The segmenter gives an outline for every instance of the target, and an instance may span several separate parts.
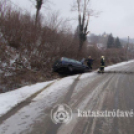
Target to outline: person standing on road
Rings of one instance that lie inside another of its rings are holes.
[[[103,73],[104,72],[105,64],[105,57],[103,56],[101,56],[101,59],[100,64],[101,62],[100,71],[98,71]]]
[[[94,61],[90,55],[87,59],[87,64],[90,70],[92,71],[92,69],[93,61]]]

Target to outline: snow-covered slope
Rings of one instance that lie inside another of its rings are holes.
[[[1,94],[0,95],[0,117],[4,114],[6,113],[18,104],[22,102],[28,98],[32,96],[30,95],[32,95],[46,87],[47,85],[53,82],[54,81],[50,81],[50,82],[39,83],[31,86],[28,86],[17,89],[13,91]]]
[[[50,84],[54,82],[50,87],[46,89],[41,93],[38,95],[41,96],[43,94],[45,94],[45,96],[51,96],[56,97],[58,95],[62,95],[63,92],[68,92],[64,89],[67,89],[74,81],[79,75],[77,75],[68,77],[58,80],[51,81],[49,82],[39,83],[31,86],[27,86],[22,88],[17,89],[13,91],[1,94],[0,95],[0,117],[5,114],[13,108],[18,104],[24,101],[28,98],[32,96],[34,94],[40,91],[44,88],[48,86]],[[134,61],[134,60],[132,60],[128,62],[124,62],[120,63],[107,67],[106,66],[106,70],[116,69],[116,67],[121,67],[128,64],[129,63],[133,63]],[[88,78],[92,79],[96,77],[96,70],[95,72],[87,73],[81,75],[80,80]],[[38,97],[39,96],[35,97],[38,98]]]

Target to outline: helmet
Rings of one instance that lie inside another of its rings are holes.
[[[104,58],[104,56],[101,56],[101,58]]]
[[[91,56],[87,57],[90,58],[91,58]]]

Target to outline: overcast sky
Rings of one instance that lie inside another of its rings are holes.
[[[100,34],[104,33],[104,32],[113,34],[113,36],[125,37],[130,36],[130,38],[134,38],[134,0],[90,0],[90,7],[96,11],[101,11],[101,13],[98,18],[94,17],[91,17],[89,25],[89,28],[88,28],[91,33]],[[57,11],[55,10],[59,10],[60,11],[60,15],[66,18],[77,18],[77,11],[76,13],[72,13],[71,10],[71,5],[73,0],[51,0],[53,4],[52,3],[51,9]],[[35,8],[31,2],[29,2],[30,0],[10,0],[13,2],[17,5],[31,12],[32,14],[35,13]],[[77,21],[72,21],[71,23],[74,28],[74,30],[77,25]]]

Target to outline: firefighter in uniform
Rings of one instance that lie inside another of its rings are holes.
[[[99,72],[103,73],[104,72],[105,64],[105,57],[103,56],[101,56],[101,61],[100,62],[101,64]]]

